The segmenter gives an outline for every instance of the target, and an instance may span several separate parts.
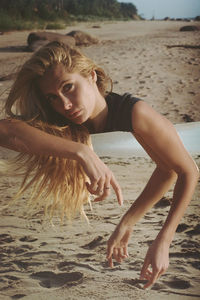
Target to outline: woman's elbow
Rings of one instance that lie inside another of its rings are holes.
[[[195,176],[197,181],[199,180],[200,175],[200,171],[197,165],[196,164],[196,163],[193,164],[195,165],[194,176]]]
[[[190,164],[191,171],[190,171],[193,177],[196,178],[197,182],[199,178],[199,176],[200,174],[199,169],[197,165],[193,159],[192,158],[191,166]]]
[[[193,159],[191,159],[190,163],[187,164],[184,169],[180,170],[178,175],[183,176],[183,175],[188,177],[188,178],[194,182],[197,182],[199,178],[200,174],[199,169],[197,165]]]

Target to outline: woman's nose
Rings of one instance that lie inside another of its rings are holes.
[[[67,110],[71,109],[72,105],[71,101],[67,98],[66,97],[62,97],[62,101],[64,109]]]

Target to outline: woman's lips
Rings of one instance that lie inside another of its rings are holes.
[[[78,110],[78,111],[73,112],[69,114],[69,116],[72,120],[73,119],[77,117],[81,114],[82,110]]]

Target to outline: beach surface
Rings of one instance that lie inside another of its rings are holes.
[[[101,203],[92,203],[93,210],[86,206],[86,211],[90,224],[78,217],[70,224],[59,225],[59,221],[55,218],[53,226],[42,222],[42,212],[27,220],[25,215],[28,192],[15,204],[4,211],[0,211],[0,300],[14,299],[35,300],[72,300],[83,299],[101,300],[110,299],[129,300],[193,300],[200,299],[200,217],[199,208],[200,186],[199,182],[191,202],[178,228],[170,249],[170,265],[167,271],[151,289],[145,290],[139,276],[147,250],[161,228],[169,210],[172,197],[172,188],[165,196],[135,227],[129,246],[129,257],[121,264],[116,263],[113,269],[109,268],[106,261],[106,247],[107,241],[121,217],[141,192],[154,169],[155,165],[148,156],[135,154],[126,156],[122,153],[114,156],[110,153],[101,157],[114,173],[122,188],[124,199],[124,206],[118,207],[114,192]],[[180,27],[193,23],[170,21],[134,21],[124,22],[83,23],[57,31],[62,34],[78,28],[98,38],[99,44],[80,48],[88,55],[104,67],[113,79],[114,91],[120,93],[128,92],[145,100],[174,124],[183,124],[200,121],[199,97],[200,93],[200,31],[192,32],[179,32]],[[6,33],[0,36],[0,77],[15,74],[20,66],[32,53],[25,51],[29,31]],[[19,187],[20,180],[17,176],[10,177],[0,174],[0,202],[2,207],[9,203]],[[13,80],[0,81],[0,109],[2,108]],[[16,153],[0,147],[0,159],[10,159]],[[200,168],[200,149],[199,153],[191,154]]]

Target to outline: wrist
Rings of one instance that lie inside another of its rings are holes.
[[[75,158],[74,156],[75,160],[76,160],[81,164],[83,164],[84,160],[85,161],[87,154],[88,149],[89,151],[89,147],[86,145],[81,143],[77,143],[77,148],[75,152]]]
[[[134,220],[134,216],[133,218],[132,214],[130,214],[129,209],[124,215],[121,220],[120,223],[127,227],[133,228],[136,223]]]
[[[168,234],[164,232],[161,230],[157,236],[156,239],[157,240],[164,242],[166,245],[170,246],[171,243],[173,239],[174,235],[172,234]]]

